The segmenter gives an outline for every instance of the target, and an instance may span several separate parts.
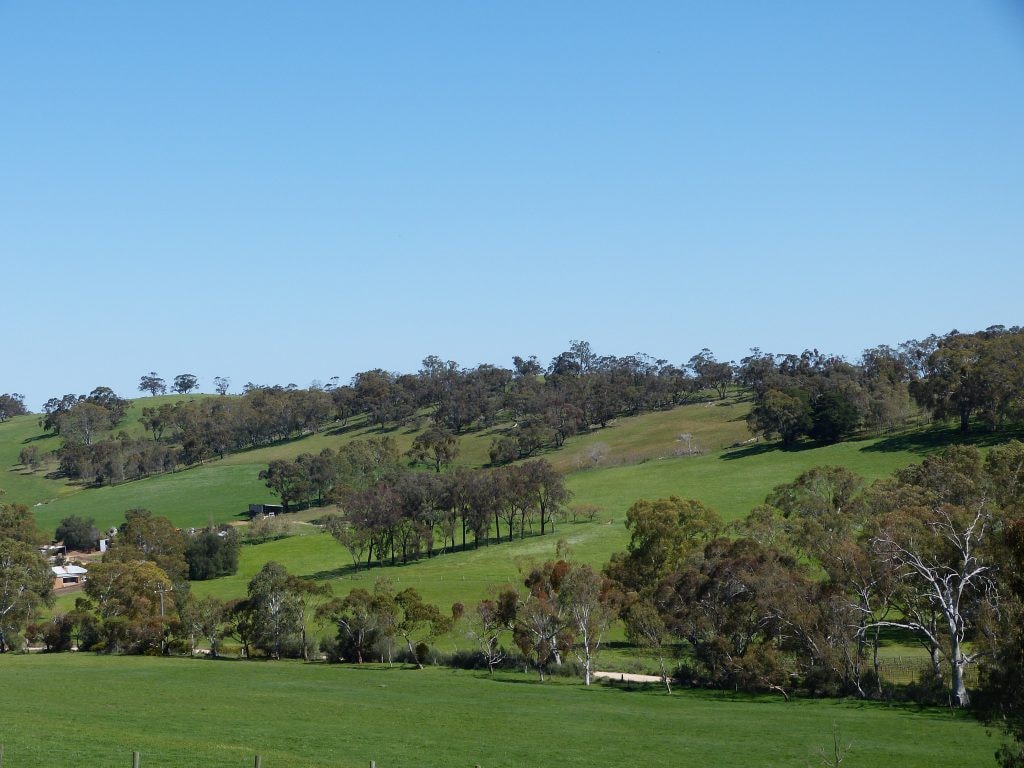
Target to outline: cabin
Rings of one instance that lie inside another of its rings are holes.
[[[54,576],[54,582],[53,586],[54,590],[58,590],[75,586],[82,584],[86,579],[87,569],[81,566],[75,565],[64,565],[60,566],[52,566],[51,570]]]
[[[249,515],[254,518],[259,515],[269,516],[274,516],[278,514],[283,514],[284,510],[283,505],[271,504],[249,504]]]

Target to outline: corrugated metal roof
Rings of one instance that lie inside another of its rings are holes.
[[[85,575],[88,570],[80,566],[72,565],[67,566],[53,566],[51,570],[57,576]]]

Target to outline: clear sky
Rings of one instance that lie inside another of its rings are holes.
[[[6,329],[0,349],[0,392],[21,391],[35,410],[49,396],[106,385],[132,397],[140,374],[193,372],[208,391],[213,378],[302,385],[375,367],[412,372],[429,353],[470,365],[535,354],[545,363],[574,339],[586,339],[601,354],[645,352],[681,363],[707,345],[723,359],[738,359],[752,346],[780,353],[813,347],[854,357],[865,347],[943,332],[1024,323],[1024,10],[1018,0],[803,2],[273,2],[0,2],[0,298]]]

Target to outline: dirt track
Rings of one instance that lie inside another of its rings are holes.
[[[658,683],[662,683],[662,678],[657,675],[652,675],[616,672],[598,671],[591,674],[596,679],[606,679],[627,682]]]

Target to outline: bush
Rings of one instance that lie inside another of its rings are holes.
[[[68,550],[91,551],[98,548],[100,535],[93,518],[80,518],[76,516],[70,516],[62,519],[55,532],[56,539],[63,542]]]
[[[209,529],[198,532],[190,538],[186,546],[185,558],[188,565],[188,579],[193,580],[204,580],[226,575],[232,575],[237,573],[240,544],[237,532],[232,527],[224,526],[221,530]]]

